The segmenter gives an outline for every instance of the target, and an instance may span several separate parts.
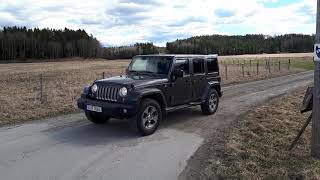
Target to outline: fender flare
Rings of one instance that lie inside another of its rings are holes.
[[[207,86],[206,86],[201,98],[201,100],[203,103],[206,99],[210,89],[213,88],[215,88],[217,91],[219,95],[220,98],[222,95],[220,82],[218,81],[211,81],[209,82],[208,82]]]
[[[137,98],[138,98],[138,102],[140,103],[143,98],[147,96],[158,95],[160,96],[163,103],[164,109],[168,106],[167,105],[166,99],[162,91],[156,88],[145,88],[147,89],[142,89],[137,91],[138,95],[139,94]]]

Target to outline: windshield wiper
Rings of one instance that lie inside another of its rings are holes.
[[[129,71],[128,72],[128,73],[132,73],[137,74],[140,72],[138,71],[131,70]]]
[[[139,71],[142,73],[153,74],[157,74],[157,73],[149,71]]]
[[[163,74],[156,73],[151,71],[138,71],[130,70],[129,73],[139,74],[143,74],[156,76],[163,75]]]
[[[140,71],[130,70],[129,73],[143,73],[152,74],[150,73],[154,74],[154,72],[148,71]]]

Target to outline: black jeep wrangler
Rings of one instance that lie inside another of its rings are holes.
[[[126,71],[126,75],[97,80],[90,86],[86,87],[77,103],[79,108],[83,109],[88,119],[94,123],[100,124],[107,123],[110,117],[120,119],[125,118],[143,135],[149,135],[155,132],[166,113],[191,106],[200,105],[203,113],[207,115],[214,114],[218,107],[219,99],[222,95],[220,83],[219,68],[217,59],[217,55],[140,55],[134,57]]]

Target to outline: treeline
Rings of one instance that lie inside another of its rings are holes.
[[[25,27],[4,27],[0,32],[0,59],[6,61],[14,60],[37,59],[51,59],[77,56],[82,57],[98,57],[102,52],[101,46],[98,40],[91,35],[90,36],[83,30],[78,30],[76,31],[65,28],[64,30],[42,29],[35,28],[33,29],[28,29]]]
[[[285,35],[274,36],[256,35],[234,36],[219,35],[201,36],[192,37],[187,39],[181,40],[177,40],[166,44],[166,48],[167,52],[171,53],[182,54],[209,54],[230,55],[237,54],[235,55],[248,54],[271,53],[293,53],[312,52],[313,50],[314,39],[315,39],[314,35],[290,34]]]
[[[152,43],[136,43],[135,45],[129,46],[114,47],[104,48],[104,52],[102,56],[103,58],[110,59],[129,59],[136,55],[140,55],[153,54],[166,53],[165,48],[159,47],[154,46]]]
[[[234,36],[216,35],[198,36],[172,42],[168,42],[165,47],[157,47],[150,43],[137,43],[131,46],[111,47],[102,47],[99,41],[91,35],[89,35],[83,30],[73,30],[65,28],[64,30],[44,29],[28,29],[25,27],[4,27],[0,32],[0,61],[14,61],[18,60],[22,61],[28,59],[51,59],[73,57],[94,58],[117,59],[128,59],[136,55],[143,54],[156,54],[160,53],[181,54],[208,54],[231,55],[269,53],[288,53],[313,52],[314,35],[291,34],[275,36],[255,35]]]
[[[117,59],[127,59],[139,54],[157,54],[161,52],[165,53],[165,48],[156,47],[151,43],[137,43],[131,46],[113,47],[105,48],[101,46],[99,41],[91,35],[89,35],[83,30],[73,30],[65,28],[64,30],[44,29],[40,29],[36,28],[32,29],[28,29],[25,27],[4,27],[0,32],[0,60],[5,61],[22,61],[28,59],[52,59],[73,57],[94,58]]]

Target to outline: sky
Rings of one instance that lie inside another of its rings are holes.
[[[233,35],[258,34],[277,35],[292,33],[315,34],[315,26],[316,0],[67,0],[0,0],[0,28],[7,26],[25,26],[29,28],[46,28],[63,29],[66,27],[72,29],[83,29],[94,36],[101,42],[103,46],[114,46],[129,45],[139,42],[152,42],[156,45],[163,46],[168,42],[193,36],[214,34]]]

